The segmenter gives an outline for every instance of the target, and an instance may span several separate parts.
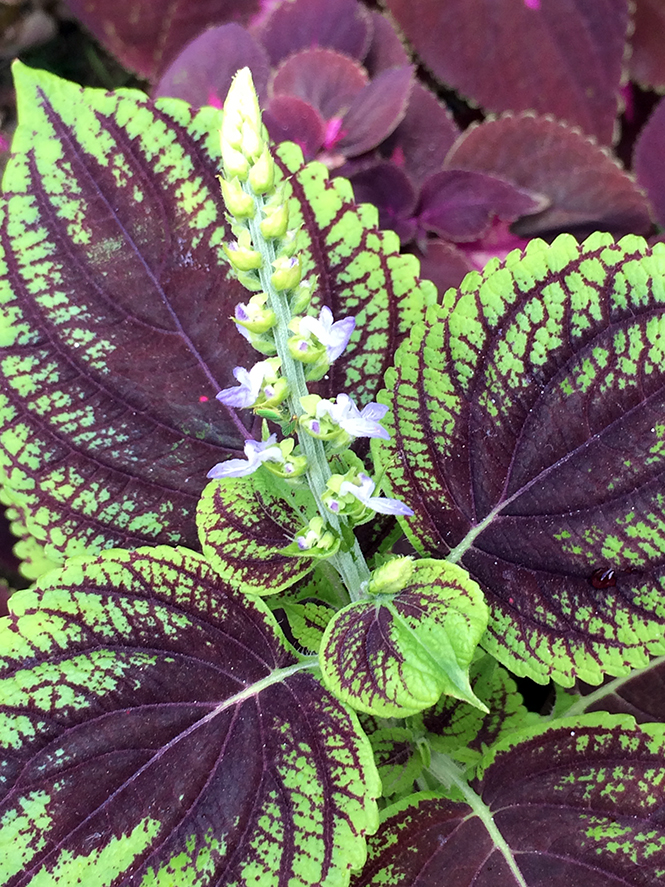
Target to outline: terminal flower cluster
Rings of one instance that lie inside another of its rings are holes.
[[[288,202],[279,184],[249,69],[237,73],[225,103],[221,135],[223,175],[219,177],[234,240],[224,246],[225,253],[240,282],[253,294],[246,303],[237,304],[233,318],[237,329],[265,359],[248,368],[236,367],[232,372],[238,384],[218,392],[217,400],[232,409],[252,409],[261,417],[279,424],[285,437],[280,441],[266,430],[262,441],[248,440],[244,448],[245,459],[232,459],[215,465],[207,475],[212,479],[245,477],[262,468],[288,480],[305,475],[320,513],[297,535],[286,553],[321,557],[337,555],[343,533],[341,521],[351,527],[368,519],[372,513],[410,515],[410,509],[396,500],[373,495],[376,485],[356,457],[347,459],[345,474],[333,474],[329,460],[335,454],[345,452],[356,438],[390,438],[381,422],[388,408],[372,402],[360,410],[346,392],[327,400],[309,393],[306,383],[321,379],[344,352],[356,327],[354,317],[334,318],[331,309],[324,305],[316,315],[308,313],[316,282],[302,279],[302,259],[298,251],[298,230],[290,228]],[[288,433],[295,428],[297,440]]]

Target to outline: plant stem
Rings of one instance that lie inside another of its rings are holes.
[[[260,222],[263,216],[264,198],[254,194],[248,183],[243,183],[243,189],[254,198],[257,211],[254,217],[248,222],[254,248],[261,254],[263,261],[258,273],[263,290],[267,294],[269,304],[277,319],[274,336],[282,373],[289,386],[289,396],[286,400],[292,416],[299,417],[304,413],[300,399],[309,393],[303,364],[293,359],[288,349],[289,325],[291,314],[287,293],[275,289],[271,281],[272,264],[276,257],[274,241],[264,238],[260,228]],[[341,520],[326,507],[322,499],[327,482],[332,475],[323,442],[297,430],[300,447],[308,465],[306,476],[320,515],[342,538]],[[348,551],[339,551],[329,560],[341,575],[353,602],[363,598],[363,584],[370,579],[370,572],[355,535],[353,548]]]

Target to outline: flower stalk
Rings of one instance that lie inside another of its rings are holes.
[[[237,72],[226,100],[221,132],[223,172],[221,178],[222,192],[236,242],[225,246],[225,252],[240,281],[255,295],[235,309],[236,328],[262,354],[271,357],[249,369],[236,367],[233,374],[240,385],[220,392],[216,397],[229,407],[252,408],[261,416],[285,424],[284,405],[296,427],[298,448],[290,437],[278,443],[275,433],[262,442],[248,441],[245,447],[246,460],[229,460],[214,467],[208,477],[241,477],[261,468],[287,478],[305,474],[319,514],[285,551],[296,556],[326,557],[339,573],[353,602],[365,596],[371,575],[352,528],[373,513],[408,514],[410,509],[395,500],[372,496],[376,484],[352,462],[345,475],[333,474],[328,455],[345,450],[356,437],[388,437],[380,422],[386,409],[378,404],[369,404],[360,412],[345,393],[328,402],[309,394],[307,382],[321,379],[347,346],[356,322],[349,316],[335,322],[329,308],[323,307],[318,318],[307,314],[313,288],[313,281],[302,281],[302,265],[298,250],[298,232],[289,228],[288,204],[283,194],[275,186],[275,168],[249,69]]]

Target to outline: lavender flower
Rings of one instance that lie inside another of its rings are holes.
[[[314,335],[326,349],[326,356],[329,363],[334,362],[343,352],[347,346],[355,326],[355,318],[351,316],[346,317],[339,321],[333,323],[333,316],[331,310],[325,305],[321,311],[318,319],[310,316],[303,317],[300,321],[300,333]]]
[[[380,425],[380,421],[386,414],[388,407],[374,402],[367,404],[360,412],[353,400],[347,395],[342,393],[337,396],[334,404],[328,400],[323,400],[318,403],[316,411],[318,420],[324,415],[328,415],[333,423],[337,425],[349,435],[354,438],[362,437],[390,439],[389,432]]]
[[[372,497],[376,485],[367,474],[361,473],[357,476],[361,483],[361,487],[349,481],[344,481],[340,487],[339,496],[351,494],[365,506],[379,513],[394,515],[410,516],[414,513],[408,506],[398,500],[382,497]]]
[[[256,402],[261,390],[265,375],[267,362],[259,362],[248,371],[242,367],[235,367],[232,374],[240,384],[236,387],[224,389],[216,395],[216,399],[226,406],[238,408],[245,408],[253,406]]]
[[[272,434],[266,441],[262,442],[251,440],[246,441],[244,448],[246,459],[233,459],[217,464],[208,472],[207,477],[211,479],[216,479],[226,477],[240,477],[250,475],[265,461],[283,462],[284,458],[281,448],[276,445],[276,434]]]

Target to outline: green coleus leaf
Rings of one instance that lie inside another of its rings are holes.
[[[476,761],[487,749],[505,735],[535,724],[541,720],[538,715],[527,710],[512,678],[492,657],[486,654],[474,662],[470,669],[470,683],[474,693],[486,706],[487,713],[445,695],[431,708],[421,713],[414,720],[427,734],[427,740],[433,749],[451,756],[460,761]]]
[[[457,786],[458,801],[425,792],[385,809],[379,831],[369,842],[370,857],[362,873],[352,879],[351,887],[422,887],[438,887],[443,883],[466,887],[552,887],[660,884],[665,870],[665,828],[661,817],[665,796],[665,740],[663,724],[639,728],[630,717],[591,715],[519,734],[511,741],[504,741],[486,758],[478,778],[467,784],[452,763],[433,754],[432,767]]]
[[[486,626],[487,612],[480,590],[464,571],[457,566],[430,559],[414,561],[404,557],[390,562],[373,573],[369,596],[344,608],[335,615],[326,628],[319,655],[324,682],[338,697],[361,711],[381,717],[406,717],[432,705],[445,693],[485,708],[475,696],[469,683],[468,672],[475,649]]]
[[[202,551],[223,579],[246,592],[258,594],[272,594],[287,588],[309,573],[314,565],[313,559],[285,556],[279,551],[292,542],[295,534],[307,524],[312,498],[308,488],[289,487],[286,482],[280,483],[266,472],[259,471],[246,477],[221,479],[210,482],[204,490],[197,508],[197,521]]]
[[[220,112],[210,107],[197,110],[174,98],[151,102],[142,92],[87,90],[19,64],[15,67],[19,124],[3,183],[5,198],[0,210],[0,456],[5,495],[22,514],[27,530],[54,559],[117,546],[132,548],[152,542],[197,546],[195,508],[209,469],[224,458],[241,455],[245,438],[260,431],[252,416],[240,417],[214,400],[218,390],[235,385],[233,367],[253,365],[257,355],[228,319],[248,294],[229,273],[222,246],[229,237],[218,181]],[[399,341],[435,297],[433,286],[417,280],[417,262],[400,255],[396,237],[377,231],[375,211],[354,205],[348,183],[329,181],[323,166],[302,167],[302,156],[293,145],[279,150],[294,222],[300,222],[304,270],[318,280],[313,306],[328,305],[336,317],[355,314],[359,325],[348,350],[316,389],[326,397],[350,389],[360,404],[372,399]]]
[[[302,225],[298,242],[304,248],[303,276],[315,275],[319,284],[311,309],[317,312],[323,304],[330,306],[335,318],[352,314],[356,319],[355,331],[342,357],[333,363],[323,382],[309,386],[310,390],[326,398],[348,391],[358,403],[364,404],[371,400],[382,385],[383,375],[392,362],[396,348],[415,323],[423,319],[425,307],[436,303],[437,293],[431,281],[419,280],[419,264],[413,255],[400,255],[399,239],[393,231],[378,231],[378,211],[370,204],[356,205],[351,184],[344,178],[329,179],[326,167],[316,161],[303,166],[302,152],[292,143],[283,143],[275,151],[292,190],[293,198],[289,206],[291,225]]]
[[[345,885],[351,868],[361,867],[365,853],[363,835],[376,827],[375,795],[380,790],[368,743],[354,718],[312,675],[312,662],[299,660],[285,642],[266,606],[223,584],[201,556],[186,550],[163,548],[115,551],[90,560],[80,559],[40,580],[36,591],[21,592],[11,599],[12,614],[0,628],[0,678],[2,689],[2,781],[0,785],[0,883],[8,887],[75,884],[122,885]]]
[[[422,774],[424,764],[423,751],[414,740],[414,731],[409,727],[390,726],[381,728],[369,734],[369,738],[382,785],[382,796],[388,797],[404,793],[412,793],[415,780]]]
[[[570,687],[576,676],[597,685],[605,672],[620,674],[645,664],[649,655],[665,652],[665,510],[665,424],[662,417],[665,400],[665,250],[660,244],[651,251],[640,237],[627,237],[617,244],[601,233],[579,245],[567,234],[550,245],[532,240],[524,253],[511,253],[503,266],[491,261],[483,275],[469,275],[458,291],[448,291],[442,307],[433,309],[398,354],[395,368],[386,377],[388,392],[381,398],[393,410],[392,440],[374,451],[384,464],[391,491],[416,512],[403,523],[418,552],[461,563],[484,590],[492,614],[483,646],[514,672],[544,682],[550,677]]]

